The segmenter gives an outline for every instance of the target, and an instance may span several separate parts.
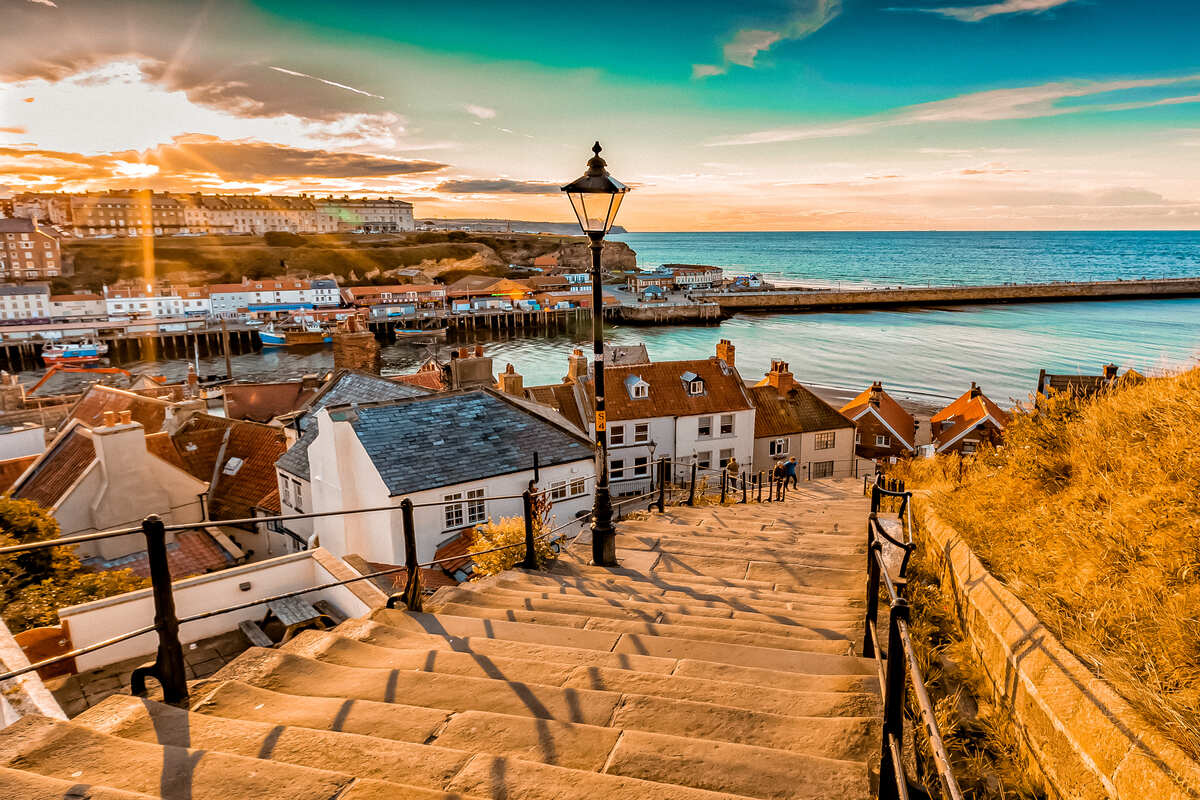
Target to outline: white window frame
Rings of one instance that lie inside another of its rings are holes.
[[[719,450],[718,464],[721,469],[724,469],[731,459],[733,459],[735,455],[734,448],[728,448]]]
[[[633,439],[634,443],[644,443],[648,442],[650,438],[649,433],[649,423],[638,423],[634,425],[634,434]]]
[[[564,500],[568,495],[568,482],[565,480],[551,482],[549,496],[551,501]]]
[[[711,468],[712,460],[712,451],[698,451],[696,454],[696,459],[698,467],[702,469],[706,469]]]
[[[891,440],[890,435],[884,434],[875,434],[875,447],[891,447]]]
[[[649,387],[647,383],[643,382],[639,382],[634,385],[631,392],[633,399],[644,399],[648,397],[648,391]]]
[[[719,419],[719,436],[733,436],[735,433],[735,420],[736,418],[734,414],[722,414]]]
[[[625,441],[625,434],[624,425],[609,425],[609,445],[624,445]]]
[[[291,504],[289,488],[289,478],[280,475],[280,498],[282,503],[290,507],[291,507]]]
[[[697,425],[697,438],[709,438],[712,436],[713,416],[703,416],[698,418]]]
[[[633,475],[636,477],[645,477],[649,475],[649,460],[648,456],[638,456],[634,458],[633,465]]]
[[[836,445],[836,432],[819,432],[814,435],[814,450],[834,449]]]
[[[689,395],[693,396],[697,396],[704,393],[704,383],[702,379],[695,379],[690,382],[688,387]]]
[[[444,516],[444,530],[452,530],[463,527],[465,523],[465,508],[463,503],[459,502],[448,502],[443,506]],[[463,497],[462,491],[454,493],[443,495],[443,501],[461,501]]]
[[[788,437],[772,439],[769,443],[769,456],[776,456],[788,454],[790,447],[790,440]]]
[[[298,511],[304,511],[303,500],[303,490],[302,485],[299,480],[293,478],[292,482],[294,507]]]
[[[569,485],[569,495],[572,497],[577,497],[586,494],[587,490],[586,483],[587,483],[586,478],[580,477],[578,478],[572,478]]]

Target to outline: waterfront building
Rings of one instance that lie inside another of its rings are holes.
[[[45,284],[0,284],[0,322],[25,321],[48,321],[51,315],[49,286]]]
[[[690,265],[669,264],[662,267],[673,275],[673,284],[676,289],[684,291],[695,289],[710,289],[720,284],[723,279],[723,271],[719,267],[703,265]]]
[[[629,275],[626,287],[627,291],[639,294],[646,288],[650,286],[657,286],[669,290],[674,286],[675,280],[673,273],[664,269],[650,271],[639,271]]]
[[[934,450],[938,453],[956,452],[965,455],[974,453],[983,442],[996,443],[1002,436],[1004,431],[1011,421],[1011,415],[999,407],[985,395],[976,383],[972,382],[970,389],[931,418],[930,424]]]
[[[369,198],[351,198],[347,196],[338,198],[330,197],[312,199],[322,232],[361,231],[365,233],[395,233],[415,230],[412,203],[391,197]]]
[[[33,219],[10,218],[0,220],[0,281],[8,280],[19,281],[53,278],[65,274],[59,239],[60,235],[57,230],[45,226]]]
[[[314,526],[318,543],[336,555],[356,553],[372,564],[404,564],[404,548],[399,505],[405,497],[417,505],[414,515],[418,559],[428,562],[444,546],[462,543],[462,534],[487,521],[523,515],[521,493],[533,482],[535,455],[539,466],[538,488],[549,488],[555,525],[570,520],[590,508],[595,467],[593,445],[579,432],[541,411],[538,405],[487,388],[374,403],[328,406],[315,414],[317,433],[309,449],[313,511],[394,505],[397,510],[315,519]]]
[[[212,316],[220,318],[233,318],[260,313],[275,314],[340,306],[341,297],[337,280],[330,278],[299,280],[286,278],[266,279],[255,279],[245,278],[239,284],[215,284],[207,287]]]
[[[772,360],[770,369],[764,378],[749,390],[755,409],[755,447],[753,465],[754,471],[769,471],[778,462],[796,458],[798,467],[797,475],[800,480],[839,477],[856,477],[860,472],[855,451],[855,424],[807,388],[796,381],[783,360]]]
[[[873,461],[890,460],[915,453],[916,419],[883,390],[881,382],[877,381],[841,408],[840,412],[855,423],[857,428],[856,451],[859,456]]]
[[[186,231],[184,208],[177,198],[168,194],[141,190],[125,190],[91,194],[70,195],[70,224],[75,236],[103,236],[140,237],[178,234]]]
[[[97,294],[85,293],[50,295],[50,316],[53,320],[80,321],[101,321],[107,319],[108,313],[105,298]]]
[[[372,319],[415,313],[419,309],[439,308],[444,307],[447,295],[447,287],[434,284],[401,284],[397,285],[347,287],[341,290],[342,302],[351,307],[368,309]]]
[[[166,318],[183,317],[185,313],[185,303],[177,288],[169,285],[138,284],[131,282],[125,282],[112,287],[104,286],[104,298],[109,318]]]

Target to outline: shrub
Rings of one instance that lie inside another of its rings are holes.
[[[517,566],[524,558],[525,525],[523,517],[511,517],[491,520],[475,529],[470,549],[475,567],[475,574],[481,576],[497,574]],[[553,517],[549,515],[550,505],[544,494],[539,494],[534,497],[534,524],[535,550],[539,569],[554,559],[555,555],[549,538],[541,535],[552,528]]]
[[[271,231],[264,234],[264,243],[270,247],[299,247],[305,245],[308,241],[302,236],[294,233],[283,231]]]

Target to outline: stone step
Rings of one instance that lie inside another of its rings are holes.
[[[786,548],[794,545],[843,549],[865,548],[867,535],[859,522],[850,527],[844,527],[838,523],[803,526],[781,525],[775,521],[745,522],[734,528],[724,525],[705,522],[682,524],[664,524],[651,520],[621,521],[618,527],[618,541],[621,537],[659,539],[670,541],[692,541],[716,544],[734,541],[746,543],[750,546],[766,548]]]
[[[857,691],[841,691],[842,681],[836,678],[828,680],[821,676],[793,676],[787,688],[768,688],[738,683],[608,667],[589,667],[560,662],[548,665],[563,674],[552,686],[636,693],[662,697],[686,699],[752,710],[764,709],[790,716],[856,716],[876,714],[878,703],[874,693]],[[405,669],[464,674],[460,657],[472,658],[477,664],[477,672],[467,674],[525,681],[523,666],[534,662],[512,659],[482,658],[469,654],[415,648],[410,650],[374,645],[326,632],[309,631],[298,636],[281,649],[288,652],[328,663],[352,667]],[[831,683],[831,690],[819,689],[826,683]],[[425,726],[417,725],[416,732],[425,732]]]
[[[152,800],[157,796],[81,783],[75,779],[64,780],[16,769],[0,768],[0,797],[10,800]]]
[[[444,615],[412,614],[401,610],[379,609],[370,614],[370,619],[393,627],[418,633],[438,633],[455,637],[503,638],[637,655],[649,655],[673,659],[688,658],[810,673],[843,674],[874,669],[868,661],[850,655],[755,646],[735,643],[575,628],[567,628],[506,620]],[[836,647],[849,649],[851,642],[835,642]]]
[[[795,583],[789,576],[789,584],[781,585],[773,579],[751,579],[728,576],[721,577],[700,571],[703,560],[691,559],[686,563],[668,555],[658,558],[657,563],[666,562],[665,567],[649,573],[623,567],[610,568],[593,566],[566,558],[560,558],[547,574],[554,576],[572,576],[597,580],[645,583],[671,583],[683,588],[714,587],[728,587],[775,593],[781,592],[803,596],[821,595],[841,601],[861,599],[865,592],[866,569],[864,564],[862,569],[839,571],[834,576],[841,585],[829,585],[815,586]],[[711,559],[722,563],[715,568],[729,572],[737,572],[736,565],[727,559]],[[741,571],[746,573],[753,562],[741,561]]]
[[[839,760],[865,761],[880,723],[875,717],[794,717],[700,702],[596,690],[552,687],[433,673],[408,673],[397,670],[335,666],[285,652],[252,648],[214,675],[213,681],[234,680],[282,693],[300,696],[331,697],[389,703],[402,698],[405,703],[458,712],[477,711],[591,725],[755,745]]]
[[[746,559],[765,562],[845,569],[856,568],[865,562],[865,547],[860,550],[848,547],[826,548],[807,547],[800,545],[768,547],[757,546],[745,540],[732,540],[724,542],[658,538],[650,535],[618,537],[618,546],[628,548],[642,547],[646,549],[667,552],[680,557],[704,557]]]
[[[227,800],[231,798],[255,798],[287,800],[325,800],[339,796],[356,780],[352,776],[328,770],[264,761],[231,754],[193,749],[185,744],[137,742],[96,732],[81,725],[38,716],[26,716],[0,733],[0,765],[79,784],[95,784],[172,800]],[[403,796],[404,787],[392,785],[393,796]],[[313,753],[311,763],[323,763],[318,753]]]
[[[850,631],[826,628],[787,626],[741,620],[721,620],[673,615],[656,622],[645,622],[633,619],[591,615],[594,609],[584,608],[545,610],[541,609],[509,608],[508,604],[490,605],[475,603],[445,603],[435,609],[439,616],[449,615],[520,622],[557,627],[668,637],[681,639],[749,645],[824,653],[847,654]]]

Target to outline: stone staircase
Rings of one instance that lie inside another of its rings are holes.
[[[548,572],[513,571],[435,594],[423,615],[385,608],[325,632],[308,631],[279,649],[252,648],[208,680],[193,686],[190,711],[124,695],[113,696],[68,722],[29,716],[0,733],[0,798],[139,798],[329,800],[420,798],[712,800],[719,798],[868,798],[880,733],[878,688],[873,664],[853,654],[861,641],[867,505],[857,481],[808,484],[782,504],[684,508],[619,525],[617,570],[589,566],[587,542],[579,542]]]

